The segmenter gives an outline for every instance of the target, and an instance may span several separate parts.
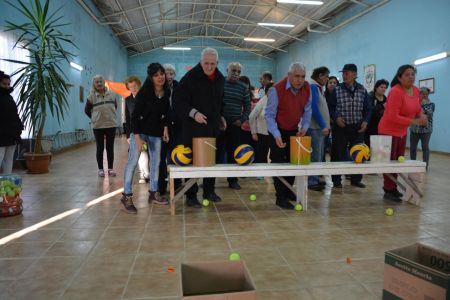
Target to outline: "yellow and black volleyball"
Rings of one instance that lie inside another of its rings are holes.
[[[247,165],[251,164],[254,160],[255,156],[253,147],[247,144],[243,144],[239,146],[235,150],[234,154],[234,158],[238,165]]]
[[[355,163],[362,163],[368,160],[370,156],[370,149],[366,144],[362,143],[352,146],[349,153],[351,158],[352,158]]]
[[[188,165],[192,162],[192,158],[193,156],[192,151],[190,147],[184,147],[184,145],[177,145],[173,150],[171,154],[171,158],[174,164],[178,165],[179,166],[184,166]]]

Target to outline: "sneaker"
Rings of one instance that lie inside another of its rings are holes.
[[[198,200],[196,196],[192,197],[186,197],[186,205],[190,207],[199,208],[203,207],[202,206]]]
[[[133,214],[137,214],[137,210],[133,203],[132,199],[132,195],[127,195],[123,193],[122,192],[121,204],[122,202],[123,206],[122,210],[126,212],[127,213]]]
[[[111,177],[116,177],[117,173],[112,169],[108,169],[108,175]]]
[[[278,200],[277,198],[276,203],[276,205],[280,207],[281,208],[290,210],[294,209],[294,205],[287,200]]]
[[[220,202],[222,200],[220,196],[219,196],[214,192],[207,194],[204,195],[204,198],[210,200],[208,201],[216,202]]]
[[[101,169],[97,171],[99,172],[97,173],[99,177],[105,177],[105,173],[104,170]]]
[[[367,186],[361,182],[352,182],[351,185],[359,188],[364,188]]]
[[[150,191],[149,193],[150,193],[148,200],[148,202],[149,204],[153,202],[155,204],[164,205],[168,205],[169,203],[168,199],[165,197],[160,196],[159,192],[154,192]]]
[[[389,200],[395,202],[401,203],[403,201],[392,192],[385,192],[384,196],[382,197],[386,200]]]
[[[229,188],[236,190],[240,190],[241,188],[241,187],[237,181],[235,182],[233,182],[229,183]]]
[[[146,179],[139,179],[139,183],[142,184],[146,183]]]

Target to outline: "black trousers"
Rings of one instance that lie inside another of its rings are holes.
[[[364,133],[357,133],[361,126],[358,124],[350,124],[342,128],[336,125],[334,125],[332,130],[333,134],[332,142],[331,161],[346,161],[349,159],[348,155],[348,151],[353,145],[364,142]],[[352,174],[351,177],[351,183],[357,183],[361,182],[362,178],[362,174]],[[341,175],[332,175],[332,181],[336,184],[341,183]]]
[[[171,154],[173,150],[177,145],[181,144],[181,130],[176,130],[173,126],[169,126],[169,143],[162,142],[161,147],[161,151],[159,171],[158,190],[161,194],[165,194],[167,191],[167,187],[168,183],[166,180],[168,176],[168,172],[167,168],[168,164],[174,164],[171,159]],[[174,187],[176,191],[181,185],[181,179],[174,179]]]
[[[226,131],[220,133],[218,143],[218,153],[217,153],[220,158],[223,158],[225,152],[226,154],[226,162],[222,163],[235,164],[234,156],[234,152],[238,146],[242,144],[243,136],[243,132],[241,128],[234,125],[228,122]],[[238,177],[228,177],[227,179],[230,184],[238,181]],[[218,162],[222,162],[219,158]]]
[[[116,128],[112,126],[112,128],[93,129],[94,135],[96,142],[96,157],[99,171],[103,169],[103,154],[105,146],[105,136],[106,138],[106,148],[108,165],[108,169],[113,169],[114,155],[114,143]]]
[[[287,145],[283,148],[279,148],[276,143],[274,137],[270,134],[269,140],[270,154],[270,158],[273,163],[279,163],[290,162],[290,136],[296,136],[297,130],[288,131],[284,130],[280,130],[283,141]],[[276,194],[276,200],[281,201],[295,200],[296,196],[289,188],[276,177],[273,178]],[[292,185],[294,183],[295,177],[290,176],[288,177],[283,177],[288,183]]]
[[[258,141],[256,142],[255,157],[255,162],[258,163],[267,163],[267,157],[269,150],[269,135],[257,134],[258,138]]]

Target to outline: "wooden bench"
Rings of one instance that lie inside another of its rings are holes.
[[[306,165],[295,165],[287,163],[268,163],[252,164],[247,166],[243,166],[228,164],[220,164],[208,167],[182,166],[178,166],[172,165],[168,166],[170,191],[170,205],[171,215],[175,215],[175,201],[183,197],[185,192],[200,178],[215,177],[215,178],[236,177],[279,177],[286,186],[296,194],[296,201],[302,204],[304,210],[308,209],[307,180],[307,176],[318,175],[372,174],[391,173],[399,173],[397,181],[400,190],[404,192],[403,200],[412,202],[418,206],[422,195],[422,189],[423,175],[426,170],[426,164],[422,162],[409,160],[404,162],[393,161],[384,163],[372,163],[356,164],[352,162],[335,162],[313,163]],[[188,179],[181,188],[176,191],[174,189],[174,179]],[[286,176],[295,176],[295,187],[286,182],[282,177]]]

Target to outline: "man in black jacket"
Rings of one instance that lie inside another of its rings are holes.
[[[8,174],[12,172],[13,160],[16,144],[20,142],[21,133],[24,128],[19,116],[16,104],[11,95],[10,95],[13,90],[10,85],[11,81],[10,76],[1,71],[0,72],[0,174]]]
[[[220,127],[225,128],[226,124],[221,116],[223,105],[223,94],[225,78],[217,68],[218,60],[218,54],[216,50],[211,48],[206,48],[202,51],[200,63],[193,68],[181,79],[180,83],[174,92],[173,101],[175,111],[181,121],[183,131],[182,136],[183,145],[192,147],[192,138],[197,137],[212,137],[217,138]],[[215,193],[215,178],[203,178],[203,197],[216,202],[221,200],[219,196]],[[188,206],[201,207],[196,195],[198,190],[197,183],[186,192]]]

